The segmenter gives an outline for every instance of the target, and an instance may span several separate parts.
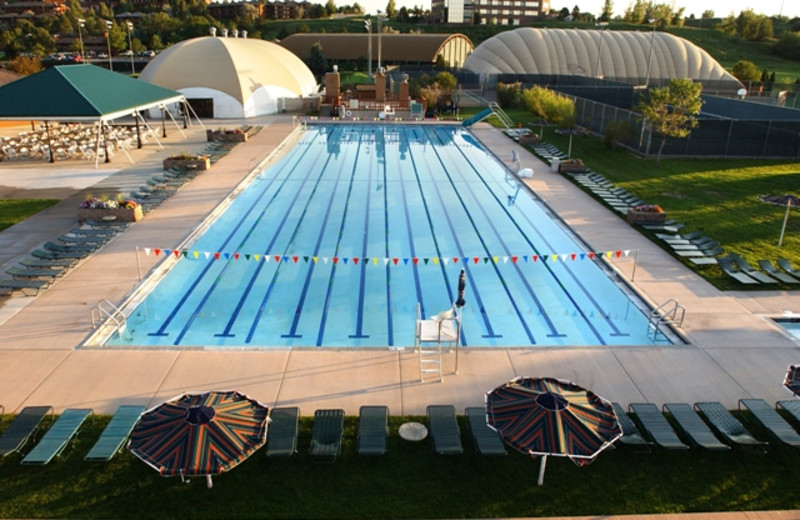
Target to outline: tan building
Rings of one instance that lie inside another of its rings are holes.
[[[433,0],[431,10],[431,22],[436,23],[461,24],[473,24],[477,20],[481,24],[516,25],[523,25],[543,19],[550,11],[550,0]]]
[[[461,67],[474,49],[474,45],[469,38],[462,34],[382,34],[380,39],[377,34],[372,34],[371,53],[373,63],[380,66],[395,65],[429,65],[435,63],[440,55],[452,67]],[[367,60],[369,52],[369,35],[345,33],[339,34],[299,33],[283,39],[278,43],[302,59],[307,58],[313,45],[318,43],[325,58],[332,64]],[[381,62],[378,65],[379,53]]]

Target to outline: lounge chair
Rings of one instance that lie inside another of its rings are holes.
[[[146,406],[138,405],[121,405],[114,414],[112,418],[98,439],[84,459],[87,461],[107,461],[111,460],[124,444],[142,413],[144,412]]]
[[[338,455],[341,453],[341,443],[343,431],[344,410],[340,409],[322,409],[315,411],[309,454],[312,459],[317,461],[333,463]]]
[[[703,237],[703,233],[700,231],[694,231],[684,235],[680,234],[671,234],[655,233],[656,237],[660,239],[668,242],[677,241],[688,241],[696,239]]]
[[[719,243],[715,240],[706,237],[706,238],[693,241],[689,243],[667,243],[674,251],[702,251],[712,249],[718,247]]]
[[[270,422],[268,428],[266,455],[269,457],[280,456],[290,456],[297,451],[297,444],[299,413],[298,407],[284,407],[282,408],[273,408],[270,413]]]
[[[54,458],[60,455],[72,439],[77,435],[78,431],[82,425],[94,412],[90,409],[66,409],[48,430],[36,445],[20,463],[24,465],[43,465],[47,464]]]
[[[734,264],[732,259],[729,255],[724,257],[718,258],[718,264],[724,273],[743,284],[759,284],[759,281],[740,271]]]
[[[27,258],[27,257],[20,260],[20,264],[26,267],[40,269],[44,269],[63,270],[74,265],[75,261],[71,259],[54,259],[50,260],[35,258]]]
[[[6,270],[6,273],[17,279],[25,279],[54,278],[59,277],[63,275],[63,271],[52,269],[21,269],[16,267],[12,267]]]
[[[800,279],[800,270],[794,267],[787,259],[783,258],[778,258],[777,262],[780,268],[782,269],[787,273],[795,277]]]
[[[673,219],[669,219],[662,223],[637,224],[644,229],[655,231],[663,231],[673,233],[678,233],[684,226],[685,228],[685,223],[678,222]]]
[[[47,250],[59,253],[83,252],[88,253],[95,251],[98,247],[97,245],[68,245],[61,243],[51,241],[47,241],[43,247]]]
[[[767,402],[762,399],[739,399],[739,409],[743,406],[748,409],[759,423],[778,440],[792,447],[800,448],[800,435],[787,423],[785,419],[772,408]]]
[[[790,400],[784,400],[776,402],[776,409],[782,409],[789,413],[795,420],[800,421],[800,400],[796,399]]]
[[[731,448],[719,440],[712,431],[688,403],[665,403],[662,408],[667,412],[671,414],[678,426],[683,432],[696,446],[711,450],[724,451]]]
[[[506,448],[498,432],[488,426],[486,418],[486,412],[484,407],[468,407],[465,412],[467,417],[474,448],[477,453],[483,455],[507,455]]]
[[[759,447],[765,453],[766,442],[760,441],[754,438],[741,423],[719,402],[698,402],[693,405],[696,410],[702,413],[711,425],[723,438],[728,443],[732,445]]]
[[[54,412],[52,406],[28,406],[23,409],[0,437],[0,457],[4,457],[10,454],[21,450],[30,437],[34,435],[48,414],[52,417]]]
[[[0,281],[0,289],[6,289],[10,291],[20,290],[27,295],[35,296],[39,291],[41,289],[45,288],[50,284],[50,280],[35,279],[27,280],[10,280],[4,279]]]
[[[460,431],[456,417],[454,405],[429,405],[427,409],[428,424],[433,452],[440,454],[447,455],[463,453],[463,449],[460,435]]]
[[[733,260],[741,271],[762,283],[770,284],[779,282],[775,279],[756,269],[748,263],[746,259],[736,254],[732,254]]]
[[[761,258],[758,262],[759,267],[770,276],[784,283],[791,284],[795,284],[800,283],[800,279],[798,279],[786,273],[781,272],[769,261]]]
[[[666,449],[673,450],[685,450],[690,448],[682,442],[676,434],[669,423],[664,416],[653,403],[630,403],[629,408],[637,417],[647,433],[656,444]]]
[[[359,421],[356,445],[356,450],[359,455],[382,455],[386,453],[386,442],[388,426],[388,407],[384,406],[360,406]]]
[[[644,438],[639,431],[634,421],[629,417],[620,404],[616,402],[611,403],[617,417],[617,420],[622,430],[622,435],[618,441],[628,450],[634,452],[651,452],[650,446],[652,443]]]
[[[718,262],[716,256],[701,256],[699,257],[690,257],[689,260],[697,265],[716,265]]]
[[[104,243],[108,240],[108,236],[104,235],[81,235],[69,233],[59,235],[58,240],[68,245],[68,246],[81,244],[89,246],[96,247]]]
[[[678,256],[688,258],[704,258],[715,257],[725,252],[723,248],[718,245],[709,249],[702,249],[680,250],[672,250]],[[714,263],[719,263],[716,259]]]
[[[87,251],[79,251],[57,252],[39,249],[35,249],[30,253],[34,257],[42,259],[64,259],[79,260],[85,258],[90,253]]]

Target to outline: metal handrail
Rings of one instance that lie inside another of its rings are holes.
[[[507,129],[511,129],[513,126],[513,121],[509,117],[496,102],[489,103],[489,107],[492,111],[506,128]]]
[[[675,298],[671,298],[657,307],[650,313],[648,321],[648,330],[653,329],[655,338],[661,331],[660,324],[669,322],[674,324],[678,327],[682,327],[685,316],[686,309]],[[664,310],[669,304],[673,305],[668,309]]]
[[[126,322],[126,318],[123,312],[107,299],[103,299],[98,302],[96,306],[90,309],[90,317],[93,329],[97,329],[98,322],[102,323],[104,320],[103,315],[105,319],[114,322],[117,333],[120,334],[125,327]],[[104,303],[111,308],[110,310],[103,307]]]

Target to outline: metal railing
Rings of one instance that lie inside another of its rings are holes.
[[[101,324],[107,320],[113,323],[117,334],[121,334],[124,330],[126,325],[126,317],[119,308],[106,299],[101,299],[96,306],[90,309],[90,317],[93,329],[95,329]]]
[[[661,329],[662,324],[670,324],[681,328],[685,317],[686,309],[676,299],[672,298],[657,307],[650,313],[648,321],[648,332],[653,331],[653,338],[656,339],[659,333],[666,336]]]

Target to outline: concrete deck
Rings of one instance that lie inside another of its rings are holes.
[[[739,398],[759,397],[771,402],[789,397],[780,384],[788,364],[800,361],[800,344],[764,317],[779,316],[786,310],[800,312],[800,292],[771,291],[720,292],[565,179],[494,128],[481,123],[473,127],[475,135],[501,159],[509,158],[512,150],[519,152],[523,167],[532,167],[537,174],[526,183],[586,242],[588,250],[639,250],[633,287],[656,305],[674,297],[688,309],[682,332],[690,344],[677,346],[473,349],[461,349],[458,374],[453,373],[454,354],[448,355],[445,382],[419,382],[418,357],[410,350],[319,350],[239,351],[160,349],[114,349],[78,347],[91,331],[89,311],[101,298],[120,303],[138,282],[136,247],[150,244],[177,247],[203,218],[243,179],[251,168],[275,149],[292,130],[291,118],[275,115],[258,121],[265,127],[249,142],[237,147],[208,171],[180,189],[178,193],[35,298],[0,298],[0,402],[10,414],[27,405],[52,404],[58,412],[68,407],[92,407],[96,413],[110,414],[122,403],[153,405],[182,392],[230,389],[242,391],[270,406],[298,405],[305,416],[317,409],[336,407],[355,415],[362,404],[388,404],[392,414],[424,414],[427,404],[453,404],[459,409],[482,403],[484,392],[517,375],[551,376],[573,380],[622,405],[644,400],[656,403],[717,400],[734,409]],[[151,144],[133,154],[136,164],[117,154],[113,169],[101,170],[73,161],[61,163],[0,163],[0,185],[15,196],[34,185],[40,197],[54,187],[64,202],[0,233],[0,273],[40,244],[63,233],[75,224],[75,208],[86,192],[97,194],[129,190],[160,169],[161,159],[171,152],[200,150],[206,141],[202,128],[193,127],[184,141],[174,129],[161,150]],[[630,258],[613,261],[622,278],[630,278],[634,263]],[[144,270],[156,260],[139,254]]]

